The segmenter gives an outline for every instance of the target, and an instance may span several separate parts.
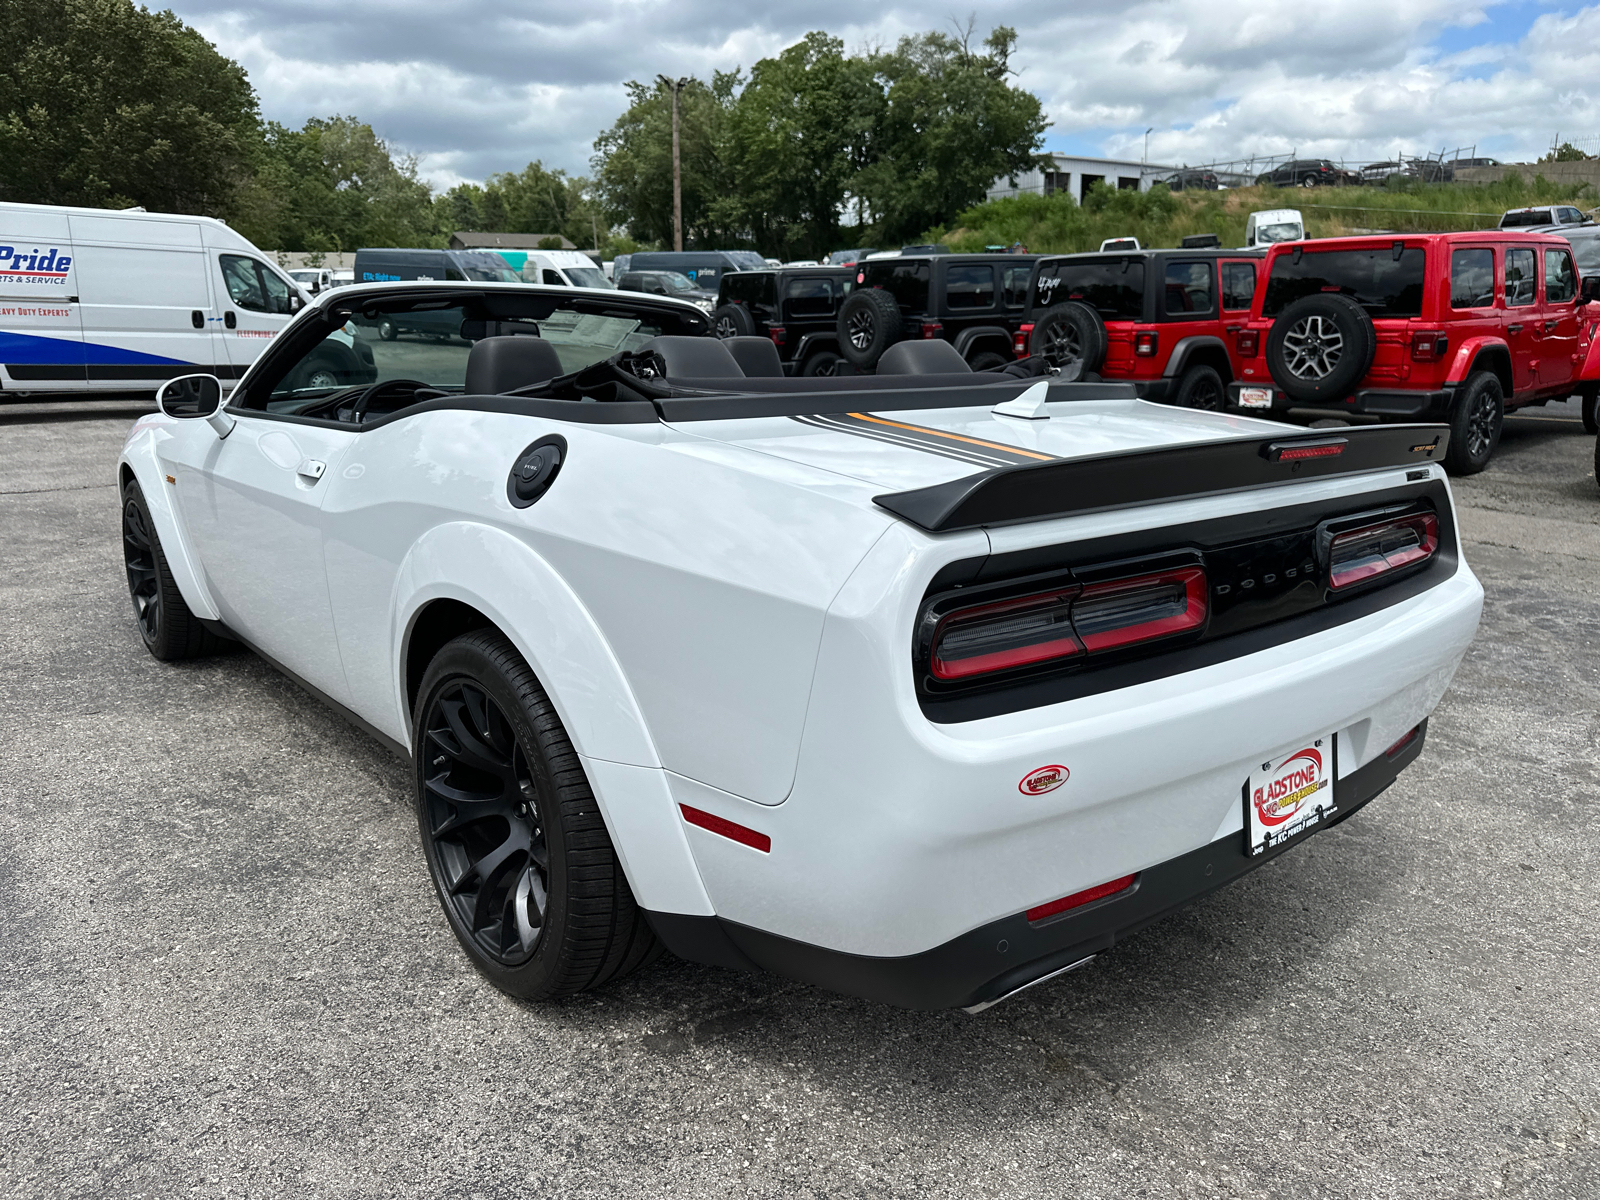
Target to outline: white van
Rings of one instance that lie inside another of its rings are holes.
[[[518,273],[524,282],[544,285],[601,288],[613,288],[612,281],[592,257],[579,251],[571,250],[509,250],[499,247],[471,247],[467,249],[488,249],[499,255]]]
[[[197,372],[214,373],[229,387],[308,300],[304,292],[246,239],[212,218],[128,211],[0,203],[0,395],[153,391],[167,379]]]
[[[1244,249],[1284,242],[1304,240],[1305,236],[1303,217],[1300,210],[1290,209],[1265,210],[1248,214]]]
[[[314,297],[322,291],[339,285],[334,282],[335,271],[330,268],[311,268],[290,268],[287,273],[300,287]]]

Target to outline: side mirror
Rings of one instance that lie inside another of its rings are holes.
[[[299,294],[291,294],[288,305],[290,313],[298,313],[304,306],[304,302]]]
[[[222,386],[219,378],[209,374],[193,374],[169,380],[157,391],[156,400],[158,408],[167,417],[183,420],[201,418],[206,419],[221,438],[227,437],[236,422],[222,409]]]
[[[1580,298],[1580,303],[1585,303],[1600,301],[1600,273],[1583,278],[1581,283]]]

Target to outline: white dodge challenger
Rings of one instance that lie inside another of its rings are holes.
[[[944,341],[901,341],[871,377],[787,378],[766,339],[715,340],[698,308],[638,294],[487,284],[385,284],[328,291],[289,326],[226,396],[210,375],[171,380],[119,460],[127,576],[143,641],[159,659],[189,658],[237,640],[413,762],[420,842],[447,920],[475,967],[512,995],[557,998],[616,979],[667,949],[689,960],[782,975],[901,1006],[979,1008],[1087,961],[1130,933],[1349,816],[1389,786],[1422,749],[1427,725],[1477,627],[1483,594],[1460,549],[1440,427],[1386,425],[1323,431],[1142,403],[1124,385],[1031,378],[1032,361],[974,375]]]

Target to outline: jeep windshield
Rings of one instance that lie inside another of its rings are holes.
[[[1421,316],[1424,282],[1425,252],[1421,247],[1404,248],[1397,257],[1387,244],[1383,248],[1282,253],[1274,260],[1264,299],[1263,316],[1277,316],[1286,306],[1308,295],[1337,292],[1358,302],[1374,318],[1404,318]]]
[[[1039,308],[1070,300],[1081,301],[1096,309],[1103,320],[1142,320],[1144,305],[1145,263],[1142,258],[1121,256],[1112,258],[1076,261],[1068,260],[1041,263],[1035,303]]]

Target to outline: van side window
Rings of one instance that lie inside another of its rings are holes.
[[[257,260],[241,256],[220,255],[221,269],[230,300],[238,307],[257,312],[288,314],[290,310],[290,292],[287,284]]]
[[[1552,304],[1565,304],[1575,299],[1578,289],[1577,280],[1573,267],[1571,255],[1566,250],[1546,249],[1544,253],[1545,261],[1545,280],[1546,302]]]
[[[542,271],[542,281],[544,285],[562,286],[566,286],[566,280],[556,271],[545,267]]]
[[[1505,303],[1508,307],[1532,305],[1536,300],[1535,257],[1532,248],[1514,248],[1506,250],[1504,283]]]

